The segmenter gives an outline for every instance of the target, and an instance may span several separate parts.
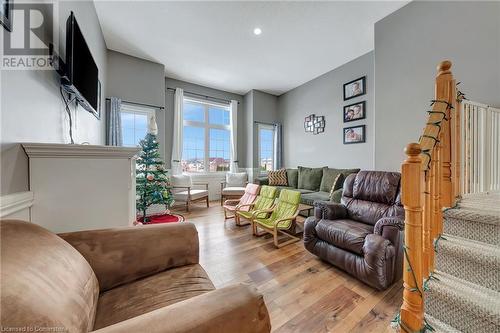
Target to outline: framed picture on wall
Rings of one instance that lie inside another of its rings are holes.
[[[366,141],[365,132],[365,125],[358,125],[360,126],[356,126],[348,127],[343,129],[343,143],[346,144],[364,143]]]
[[[344,106],[343,112],[343,116],[344,122],[357,121],[355,120],[365,119],[366,117],[366,101],[361,101],[363,102],[360,102]]]
[[[356,79],[344,84],[343,87],[343,92],[344,100],[348,100],[362,95],[366,94],[366,76],[363,76],[363,77]]]
[[[1,5],[0,6],[0,23],[7,31],[12,32],[12,8],[13,0],[0,0]]]

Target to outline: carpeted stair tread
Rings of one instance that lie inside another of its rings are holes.
[[[463,280],[442,272],[435,271],[434,276],[427,284],[427,289],[425,300],[426,315],[427,314],[452,327],[463,332],[485,333],[487,332],[500,332],[500,293],[484,287]]]
[[[435,333],[462,333],[462,332],[451,326],[435,318],[428,314],[427,315],[426,313],[425,318],[427,322],[434,330]]]
[[[462,198],[458,204],[458,207],[472,210],[485,211],[495,214],[500,214],[500,193],[492,192],[484,192],[486,193],[481,193],[467,194],[463,195]]]
[[[500,213],[484,210],[483,211],[464,208],[455,208],[451,209],[448,209],[443,212],[444,224],[443,228],[444,233],[494,245],[500,246]]]
[[[500,247],[449,235],[445,235],[436,242],[436,269],[440,271],[493,290],[500,291],[500,280],[499,276],[500,268]]]

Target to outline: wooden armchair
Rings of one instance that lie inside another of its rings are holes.
[[[208,183],[193,182],[189,175],[175,175],[171,177],[172,183],[171,189],[174,196],[175,201],[184,202],[185,204],[186,211],[189,212],[191,203],[201,201],[205,201],[208,209],[209,205],[209,198]],[[201,185],[205,189],[198,189],[193,187],[200,187]]]
[[[241,206],[246,205],[253,204],[256,199],[260,189],[260,186],[255,184],[247,184],[245,191],[243,195],[240,199],[235,199],[225,200],[223,207],[224,209],[224,214],[225,220],[232,218],[236,218],[236,210],[239,209],[248,211],[250,206],[247,206],[240,208]],[[232,215],[228,215],[228,213],[232,213]]]
[[[239,173],[235,173],[227,172],[225,178],[225,180],[221,182],[221,206],[223,206],[226,199],[239,199],[244,195],[246,187],[248,183],[248,176],[246,172]]]
[[[261,236],[267,233],[272,234],[274,239],[274,245],[279,248],[286,245],[299,241],[300,239],[291,233],[295,228],[295,221],[299,212],[298,208],[300,203],[301,196],[301,192],[283,189],[280,193],[279,199],[274,207],[269,209],[256,211],[251,219],[253,234],[256,236]],[[278,235],[283,234],[290,238],[289,240],[279,244]],[[262,213],[267,214],[271,213],[269,217],[261,217]],[[263,232],[258,231],[259,227]]]

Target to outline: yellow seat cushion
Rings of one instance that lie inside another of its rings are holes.
[[[257,218],[259,219],[255,219],[254,221],[263,226],[265,226],[269,228],[274,228],[274,222],[275,220],[271,218]],[[281,229],[289,229],[292,222],[292,220],[287,220],[278,223],[278,228]]]

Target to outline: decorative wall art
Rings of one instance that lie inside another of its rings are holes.
[[[305,132],[310,132],[314,134],[315,135],[321,133],[323,133],[325,128],[325,117],[323,116],[317,116],[313,114],[312,114],[304,118],[304,124]]]

